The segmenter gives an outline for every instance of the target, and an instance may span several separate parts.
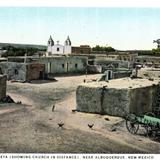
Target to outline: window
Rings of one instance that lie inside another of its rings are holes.
[[[75,68],[79,67],[78,66],[77,62],[75,65]]]
[[[83,53],[83,50],[80,50],[80,53]]]
[[[59,48],[57,48],[57,52],[59,52]]]
[[[2,68],[0,68],[0,74],[4,74],[2,72]]]
[[[15,75],[18,75],[18,70],[16,68],[14,71]]]
[[[92,60],[88,60],[88,64],[91,65],[95,64],[94,63],[94,61]]]
[[[64,64],[62,64],[62,68],[64,68]]]

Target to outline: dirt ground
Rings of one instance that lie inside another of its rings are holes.
[[[160,143],[151,140],[143,135],[143,129],[141,129],[138,135],[131,135],[126,128],[124,119],[117,117],[113,117],[105,115],[91,114],[76,112],[71,111],[76,108],[76,98],[75,91],[78,84],[83,83],[83,79],[95,79],[101,75],[88,75],[87,77],[84,75],[78,75],[76,76],[67,76],[55,77],[58,81],[35,81],[32,83],[14,83],[8,82],[7,90],[7,94],[11,96],[16,101],[21,101],[23,104],[0,104],[0,152],[15,153],[160,153]],[[64,123],[63,129],[58,127],[58,123]],[[88,124],[94,124],[93,129],[88,128]],[[53,104],[56,108],[52,111]],[[105,118],[109,118],[109,121],[106,121]]]

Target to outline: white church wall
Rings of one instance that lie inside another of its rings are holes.
[[[60,45],[58,40],[56,45],[55,43],[54,45],[54,42],[51,36],[50,37],[48,41],[47,53],[46,56],[48,55],[49,56],[56,54],[71,54],[72,51],[71,42],[68,35],[67,39],[68,40],[66,40],[64,45]]]
[[[53,46],[52,47],[52,54],[64,54],[64,47],[62,45],[58,44]]]
[[[47,52],[50,53],[52,53],[52,46],[48,46],[47,48]]]
[[[64,54],[71,54],[71,46],[67,45],[68,46],[64,46]]]

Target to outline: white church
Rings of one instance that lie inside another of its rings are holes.
[[[56,45],[54,42],[54,41],[50,35],[49,41],[48,39],[47,53],[48,57],[49,55],[60,54],[71,54],[72,50],[71,43],[69,36],[67,38],[65,42],[64,41],[64,45],[60,45],[58,40]]]

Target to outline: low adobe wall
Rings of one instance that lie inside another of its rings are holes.
[[[44,79],[45,65],[44,64],[36,63],[29,63],[31,64],[27,64],[26,66],[27,70],[26,68],[27,71],[26,76],[26,80],[31,80]]]
[[[147,78],[160,78],[160,69],[158,68],[140,68],[142,69],[138,70],[138,76],[137,74],[138,77]]]
[[[83,112],[96,113],[105,114],[124,117],[125,116],[129,113],[134,113],[138,115],[141,115],[147,112],[152,112],[154,106],[156,102],[155,102],[157,90],[159,89],[159,85],[158,81],[150,81],[146,79],[138,79],[132,80],[129,78],[122,78],[124,79],[120,79],[110,80],[109,83],[105,82],[94,82],[81,84],[77,89],[76,94],[77,110],[79,110]]]
[[[0,75],[0,100],[5,97],[6,97],[6,84],[7,76],[5,75]]]

